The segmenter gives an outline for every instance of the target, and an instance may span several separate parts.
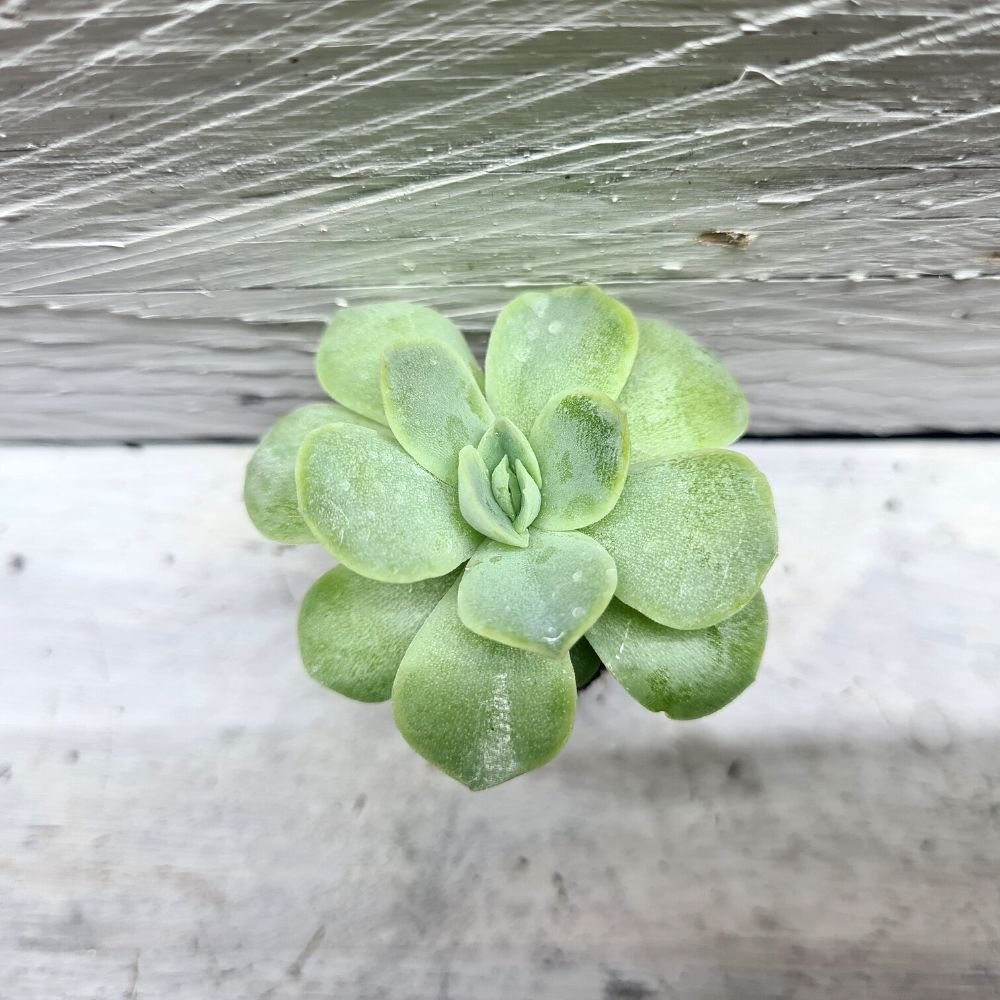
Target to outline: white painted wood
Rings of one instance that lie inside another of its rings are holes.
[[[88,423],[103,437],[254,435],[265,411],[237,405],[241,396],[270,395],[239,372],[247,353],[274,364],[273,394],[302,399],[301,377],[259,350],[281,323],[326,318],[336,304],[406,296],[441,306],[481,333],[501,301],[522,286],[591,279],[621,291],[652,314],[677,317],[767,377],[757,385],[759,433],[999,429],[981,384],[996,373],[1000,256],[997,62],[1000,51],[1000,3],[947,0],[694,2],[559,0],[534,5],[515,0],[103,0],[9,0],[0,19],[0,329],[16,360],[0,354],[0,376],[29,398],[9,439],[85,437]],[[117,379],[121,394],[50,377],[72,350],[53,349],[79,326],[83,371]],[[193,368],[207,349],[212,373],[236,370],[227,384],[170,367]],[[703,238],[713,232],[745,234],[728,245]],[[171,426],[160,402],[169,394],[179,415]]]
[[[936,282],[672,282],[668,309],[657,306],[658,287],[608,285],[641,315],[667,316],[720,354],[742,382],[752,405],[751,434],[826,433],[890,434],[942,430],[970,432],[1000,432],[1000,326],[996,320],[1000,281],[954,282],[943,279]],[[313,355],[323,325],[305,320],[331,313],[337,308],[328,293],[314,293],[296,305],[290,323],[224,322],[200,314],[186,320],[138,319],[81,310],[55,313],[34,307],[8,311],[8,329],[0,329],[0,440],[125,440],[254,437],[293,406],[324,397],[313,373]],[[482,289],[454,312],[467,330],[482,325]],[[490,316],[513,291],[494,290],[488,299]],[[474,334],[469,338],[481,358],[486,337]],[[275,293],[266,295],[254,319],[269,308]],[[813,332],[802,337],[804,322]]]
[[[238,504],[244,447],[8,448],[0,451],[0,810],[0,995],[21,1000],[206,997],[419,1000],[621,1000],[749,998],[920,1000],[994,996],[1000,979],[1000,839],[997,761],[1000,754],[1000,522],[996,519],[1000,449],[995,443],[758,444],[746,449],[772,478],[781,515],[784,552],[767,585],[773,632],[760,679],[739,701],[711,719],[678,725],[643,711],[605,677],[584,694],[574,736],[549,767],[488,793],[470,794],[413,755],[394,732],[388,707],[355,705],[311,683],[297,663],[294,635],[296,600],[329,562],[319,550],[282,548],[256,539]]]

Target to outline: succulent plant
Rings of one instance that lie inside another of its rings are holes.
[[[416,752],[472,789],[491,787],[552,760],[573,727],[578,689],[604,666],[647,709],[678,719],[695,719],[725,706],[755,678],[765,642],[768,617],[759,587],[778,550],[773,504],[767,481],[744,455],[725,450],[747,428],[748,408],[738,385],[718,361],[683,333],[658,321],[636,321],[625,306],[592,285],[521,294],[500,312],[487,347],[484,377],[459,330],[444,316],[418,304],[392,303],[343,308],[323,333],[317,359],[318,380],[336,403],[305,405],[279,420],[260,442],[247,468],[244,497],[250,517],[263,535],[283,543],[320,543],[340,562],[313,585],[302,602],[298,631],[302,657],[310,676],[335,691],[366,703],[391,699],[397,727]]]

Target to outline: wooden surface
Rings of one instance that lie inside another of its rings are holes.
[[[773,631],[759,681],[737,702],[712,719],[680,725],[646,713],[605,676],[584,694],[571,743],[553,765],[491,792],[470,794],[413,755],[393,729],[388,707],[352,704],[310,682],[296,660],[296,600],[329,563],[320,550],[282,548],[255,537],[237,497],[246,447],[8,448],[0,452],[0,635],[0,970],[0,996],[14,1000],[177,998],[401,1000],[840,1000],[939,1000],[995,997],[1000,989],[1000,628],[999,446],[994,443],[914,443],[756,444],[746,449],[773,480],[783,532],[783,553],[767,585]]]
[[[947,0],[835,0],[701,3],[485,0],[7,0],[0,7],[0,432],[5,440],[254,437],[275,414],[314,394],[309,359],[321,321],[341,304],[404,296],[444,307],[473,332],[486,330],[500,303],[525,285],[596,279],[644,313],[674,319],[724,354],[749,385],[757,433],[999,431],[1000,163],[998,155],[1000,3]]]
[[[470,794],[417,759],[394,731],[387,706],[356,706],[310,683],[298,663],[294,635],[297,599],[329,563],[320,550],[279,547],[256,538],[238,503],[244,447],[0,448],[0,1000],[159,998],[407,1000],[938,1000],[1000,996],[1000,627],[1000,443],[749,444],[776,487],[784,552],[767,586],[773,633],[759,682],[711,720],[675,725],[641,710],[606,675],[584,694],[571,743],[549,768],[488,793]],[[747,387],[757,435],[1000,431],[1000,76],[1000,3],[957,0],[626,0],[391,0],[0,0],[0,441],[175,441],[254,437],[277,415],[318,394],[311,358],[322,321],[343,304],[404,297],[445,308],[480,350],[497,307],[524,287],[597,280],[641,313],[673,320],[720,353]]]
[[[945,429],[970,432],[1000,430],[1000,332],[996,286],[965,282],[960,293],[964,311],[956,318],[956,295],[946,282],[900,284],[884,281],[860,284],[783,282],[730,285],[692,282],[671,290],[671,314],[722,355],[743,384],[752,406],[752,432],[765,435],[841,433],[884,434]],[[257,436],[278,416],[307,400],[324,398],[313,371],[313,355],[322,327],[318,324],[254,324],[205,319],[178,321],[144,318],[138,337],[135,319],[90,312],[53,313],[35,309],[13,311],[10,329],[0,329],[0,366],[6,385],[0,396],[0,440],[177,440]],[[630,290],[623,297],[641,313],[656,314],[654,303]],[[814,316],[812,335],[801,336],[804,313]],[[486,337],[469,338],[481,359]]]

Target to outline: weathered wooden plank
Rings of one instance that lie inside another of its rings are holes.
[[[837,432],[892,434],[941,430],[999,432],[1000,338],[996,309],[1000,280],[937,281],[671,282],[669,308],[660,308],[661,287],[638,284],[609,285],[641,314],[666,317],[685,327],[725,358],[744,384],[752,405],[752,432],[761,435]],[[313,374],[312,356],[322,326],[313,320],[336,311],[336,296],[314,289],[287,306],[288,323],[258,322],[282,305],[283,293],[166,294],[148,299],[141,318],[91,311],[87,302],[57,313],[39,307],[9,309],[0,337],[4,390],[0,395],[0,439],[123,440],[253,437],[277,416],[322,394]],[[449,310],[467,330],[481,329],[515,288],[490,287],[452,290]],[[401,291],[349,289],[352,302],[402,295],[433,302],[426,289],[411,286]],[[252,322],[221,321],[212,317],[241,309]],[[473,334],[470,339],[481,357],[485,336]],[[164,312],[187,318],[161,319]]]
[[[583,695],[575,733],[563,754],[547,768],[488,793],[470,794],[417,759],[394,732],[388,707],[351,704],[311,683],[297,664],[294,605],[328,560],[315,548],[287,549],[257,540],[239,508],[239,479],[247,448],[5,449],[0,456],[0,554],[3,560],[0,749],[3,994],[23,1000],[63,997],[374,998],[410,1000],[753,998],[924,1000],[993,996],[1000,977],[1000,840],[998,836],[1000,524],[995,517],[1000,445],[982,443],[770,444],[747,449],[773,480],[783,528],[783,554],[767,585],[773,632],[760,679],[734,706],[700,723],[672,724],[639,708],[605,677]]]
[[[653,313],[683,312],[695,298],[723,315],[739,295],[770,303],[757,319],[780,318],[793,338],[791,353],[817,358],[867,384],[873,359],[828,325],[830,308],[784,282],[874,277],[900,284],[873,297],[911,303],[905,328],[919,353],[940,331],[941,317],[966,313],[970,289],[938,278],[1000,277],[996,62],[1000,51],[1000,4],[929,0],[859,4],[841,0],[680,3],[561,0],[530,10],[514,0],[400,2],[275,0],[105,0],[7,3],[0,21],[0,218],[0,315],[16,340],[25,305],[53,307],[51,337],[63,337],[68,324],[93,325],[79,310],[155,317],[164,325],[135,324],[129,335],[141,344],[192,316],[214,321],[196,329],[254,338],[291,319],[316,319],[339,299],[358,301],[408,294],[484,323],[503,286],[587,279],[628,289]],[[803,424],[794,387],[802,375],[773,353],[765,360],[783,419],[761,415],[761,432],[946,429],[995,427],[995,412],[948,400],[953,370],[994,335],[958,323],[946,338],[956,349],[933,370],[944,387],[930,423],[921,405],[922,384],[877,380],[874,394],[829,395]],[[259,415],[232,410],[177,434],[255,433]],[[67,409],[118,435],[129,432],[88,388]],[[20,413],[26,436],[70,436],[38,401]],[[198,412],[205,390],[169,380],[181,411]],[[986,281],[971,293],[983,315],[1000,306],[1000,283]],[[717,231],[747,235],[737,247],[699,237]],[[780,283],[775,292],[728,287],[748,280]],[[114,344],[91,353],[97,367],[113,362]],[[50,353],[39,347],[35,383],[44,377]],[[135,425],[152,429],[162,418],[140,412]],[[885,394],[912,402],[884,412]],[[898,322],[896,304],[872,323]],[[719,341],[725,327],[703,333]]]

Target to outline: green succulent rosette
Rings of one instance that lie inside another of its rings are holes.
[[[248,464],[244,495],[250,518],[265,536],[286,543],[320,542],[340,563],[315,582],[302,603],[298,629],[302,658],[310,675],[329,688],[360,701],[391,701],[401,735],[426,759],[473,790],[491,787],[546,763],[560,751],[573,727],[578,689],[605,667],[639,704],[677,719],[694,719],[722,708],[754,680],[765,644],[768,617],[759,586],[778,552],[775,516],[768,482],[745,456],[725,449],[745,431],[749,414],[741,389],[720,362],[680,331],[656,321],[636,321],[628,309],[593,285],[522,294],[503,309],[491,334],[483,375],[457,327],[426,307],[397,302],[339,310],[322,337],[317,359],[318,380],[337,403],[307,405],[280,419],[262,440]]]

